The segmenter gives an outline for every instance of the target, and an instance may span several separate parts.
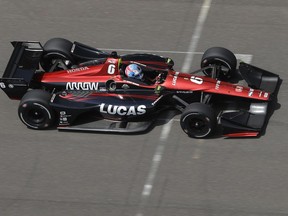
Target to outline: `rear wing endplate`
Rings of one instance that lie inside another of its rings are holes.
[[[14,41],[10,43],[15,47],[3,75],[0,79],[0,88],[7,94],[9,98],[14,99],[21,99],[28,89],[29,85],[32,80],[36,70],[39,69],[39,62],[43,52],[43,48],[39,42],[32,42]]]

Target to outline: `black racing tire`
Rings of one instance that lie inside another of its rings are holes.
[[[49,104],[50,98],[51,98],[51,94],[43,90],[35,89],[37,90],[32,90],[26,93],[21,100],[18,109],[18,114],[21,121],[29,128],[39,130],[46,129],[52,126],[55,122],[55,113],[54,111]]]
[[[235,76],[237,64],[237,60],[234,54],[234,53],[227,49],[222,47],[212,47],[205,51],[202,57],[201,64],[201,68],[207,67],[207,66],[211,65],[215,65],[221,68],[220,72],[216,78],[220,79],[221,80],[228,80],[233,77]],[[207,76],[211,76],[212,72],[212,69],[205,69],[207,70],[203,70],[204,74]]]
[[[183,130],[183,131],[191,137],[196,138],[206,138],[210,136],[214,133],[216,129],[216,125],[217,121],[215,113],[211,106],[206,104],[200,103],[192,103],[187,106],[183,112],[180,119],[180,123]]]
[[[60,38],[54,38],[49,40],[44,44],[43,49],[44,50],[43,55],[40,62],[42,68],[47,72],[51,69],[55,61],[60,60],[62,60],[68,68],[75,64],[75,61],[71,52],[71,51],[73,44],[72,42],[66,39]]]

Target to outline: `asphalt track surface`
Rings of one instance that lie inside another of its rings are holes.
[[[188,138],[181,130],[177,116],[167,123],[160,121],[149,133],[134,135],[122,135],[94,133],[59,132],[55,130],[37,131],[28,129],[18,120],[17,111],[18,102],[9,100],[2,91],[0,95],[0,216],[161,216],[281,216],[288,215],[288,142],[287,87],[288,49],[287,45],[288,25],[288,0],[212,0],[206,7],[207,14],[198,20],[204,1],[196,0],[113,0],[107,1],[93,0],[73,1],[55,0],[44,1],[0,0],[0,71],[4,71],[12,50],[9,40],[38,40],[44,42],[53,37],[61,37],[86,43],[92,46],[112,49],[170,51],[162,54],[174,58],[177,70],[182,69],[189,51],[193,59],[191,69],[199,68],[200,53],[212,46],[224,46],[236,53],[253,55],[252,64],[279,74],[283,81],[279,91],[276,109],[271,117],[264,136],[256,139],[226,139],[222,138],[199,140]],[[170,119],[167,113],[162,119]]]

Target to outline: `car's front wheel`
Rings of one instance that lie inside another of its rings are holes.
[[[212,72],[214,68],[216,77],[212,77],[222,80],[229,80],[229,79],[234,77],[236,72],[237,60],[234,54],[229,50],[225,48],[221,47],[212,47],[205,51],[202,57],[201,64],[201,68],[204,68],[208,66],[211,66],[211,68],[205,69],[203,69],[204,74],[211,77],[213,75]]]
[[[216,117],[214,111],[211,106],[201,103],[192,103],[186,107],[180,118],[180,123],[183,130],[183,131],[191,137],[196,138],[206,138],[210,136],[215,132],[216,126]]]
[[[23,97],[19,105],[18,109],[18,113],[19,117],[24,124],[28,127],[32,129],[39,129],[39,130],[48,128],[52,126],[54,124],[55,120],[55,114],[49,103],[51,96],[49,93],[42,90],[36,89],[38,90],[32,90],[26,93]]]

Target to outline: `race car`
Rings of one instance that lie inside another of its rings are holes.
[[[10,98],[20,100],[18,111],[19,119],[30,129],[45,129],[55,126],[60,130],[92,131],[105,132],[130,133],[147,131],[151,126],[158,115],[166,110],[176,109],[181,114],[180,125],[185,133],[194,138],[206,138],[219,133],[229,137],[255,137],[260,136],[267,120],[268,106],[279,83],[280,77],[275,74],[243,62],[238,63],[234,54],[228,49],[221,47],[212,47],[203,54],[200,69],[189,74],[173,70],[174,61],[170,58],[152,54],[140,53],[124,55],[119,55],[115,52],[109,53],[91,47],[78,42],[73,43],[63,38],[54,38],[47,41],[43,47],[40,42],[24,41],[16,41],[12,42],[14,49],[2,78],[0,80],[0,87]],[[144,74],[143,80],[135,79],[126,76],[125,69],[132,64],[137,65]]]

